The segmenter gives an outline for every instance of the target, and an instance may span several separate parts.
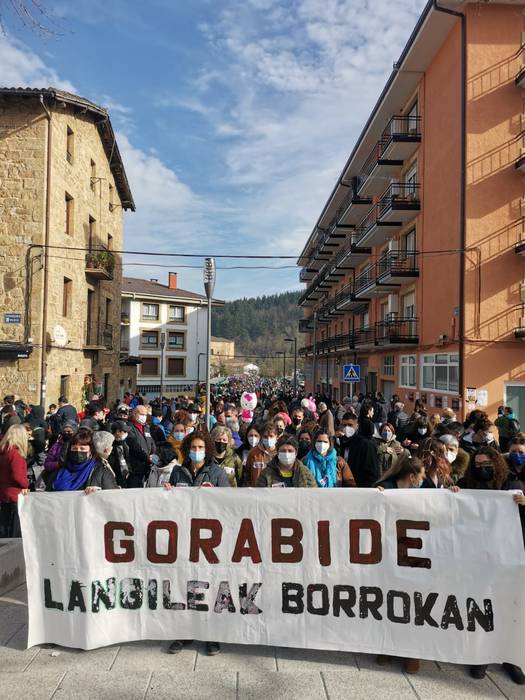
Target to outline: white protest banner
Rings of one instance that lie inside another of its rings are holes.
[[[19,500],[27,573],[29,612],[29,646],[46,642],[86,649],[141,639],[190,639],[379,653],[467,664],[509,662],[525,666],[525,556],[518,511],[510,493],[489,491],[452,493],[446,490],[300,489],[178,489],[148,489],[27,495]]]

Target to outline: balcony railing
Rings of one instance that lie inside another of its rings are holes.
[[[307,319],[300,319],[299,322],[298,328],[299,332],[303,333],[308,333],[313,332],[313,321],[312,317]]]
[[[111,350],[113,349],[113,326],[109,324],[104,324],[98,327],[88,327],[86,333],[85,346],[92,348]]]
[[[391,183],[390,185],[379,201],[378,206],[377,218],[380,219],[390,210],[395,209],[396,211],[403,210],[418,210],[420,206],[420,185],[417,183]]]
[[[113,275],[115,264],[115,257],[111,252],[101,247],[97,247],[88,251],[86,255],[86,266],[85,270],[87,274],[98,279],[107,280],[113,279]]]
[[[360,245],[360,242],[377,222],[378,218],[378,204],[373,205],[364,218],[360,223],[355,229],[356,245]]]
[[[355,294],[359,294],[362,290],[370,285],[375,279],[375,275],[374,268],[372,267],[365,270],[355,278],[354,285],[354,290]]]
[[[377,324],[376,341],[376,345],[418,344],[418,318],[409,318],[397,318],[385,320]]]
[[[404,272],[410,274],[418,272],[418,263],[417,265],[418,253],[415,251],[389,251],[382,256],[377,262],[376,271],[377,279],[387,275],[402,276]]]
[[[375,324],[371,324],[373,325],[364,326],[355,330],[354,332],[355,338],[354,342],[355,346],[371,345],[375,345],[375,332],[376,328]]]

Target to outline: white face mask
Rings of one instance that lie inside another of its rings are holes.
[[[485,441],[489,444],[493,442],[494,442],[495,439],[493,434],[491,433],[486,433],[485,436]]]
[[[421,435],[425,435],[427,432],[427,428],[418,428],[418,433]]]
[[[344,430],[345,437],[350,438],[354,436],[355,432],[355,428],[351,426],[346,426],[345,425]]]
[[[319,441],[315,443],[315,447],[318,453],[322,455],[326,454],[328,451],[330,446],[329,443]]]
[[[247,440],[249,445],[252,447],[254,447],[258,445],[260,441],[260,438],[257,436],[251,435],[253,436],[249,436]]]
[[[447,450],[446,454],[446,458],[449,463],[453,463],[455,461],[456,457],[456,453],[450,450]]]
[[[189,416],[190,420],[193,422],[195,422],[197,420],[198,414],[194,413],[190,413]]]
[[[387,442],[389,442],[393,440],[394,436],[394,434],[390,431],[384,431],[382,434],[382,438]]]
[[[137,416],[137,420],[140,424],[144,425],[147,421],[147,415],[145,414],[138,414]]]
[[[280,451],[278,455],[279,462],[284,466],[289,466],[293,465],[296,459],[296,456],[294,452],[290,452]]]

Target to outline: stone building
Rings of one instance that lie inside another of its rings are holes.
[[[42,89],[0,88],[0,395],[14,392],[30,402],[48,404],[64,394],[77,405],[96,391],[111,400],[118,395],[119,375],[121,261],[119,252],[123,247],[123,211],[135,208],[109,116],[106,110],[81,97],[51,88]]]

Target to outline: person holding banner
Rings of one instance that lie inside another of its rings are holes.
[[[525,497],[520,487],[524,484],[513,480],[505,460],[498,450],[492,447],[483,446],[471,456],[471,461],[463,479],[459,480],[459,486],[464,489],[513,490],[513,501],[519,505],[522,524],[523,528],[523,510],[525,506]],[[525,675],[520,667],[514,664],[502,663],[503,667],[513,682],[519,685],[525,685]],[[478,665],[470,667],[470,675],[476,679],[483,679],[486,674],[487,665]]]
[[[447,488],[453,486],[453,481],[450,472],[450,466],[445,456],[445,445],[437,439],[429,437],[421,441],[416,454],[418,458],[422,460],[425,468],[425,477],[422,484],[422,488]]]
[[[276,487],[313,488],[317,487],[316,479],[308,468],[301,462],[297,459],[298,445],[296,437],[284,434],[279,440],[277,444],[277,455],[273,458],[265,469],[261,473],[256,483],[256,487]]]
[[[97,454],[93,441],[93,433],[86,429],[80,428],[76,435],[71,438],[65,464],[62,468],[54,472],[50,472],[46,485],[46,491],[74,491],[85,490],[87,494],[100,489],[118,489],[114,473]]]
[[[276,455],[277,433],[275,426],[272,422],[268,422],[262,429],[260,442],[250,450],[243,472],[242,486],[255,487],[257,480],[264,469]]]
[[[348,465],[343,458],[338,456],[333,444],[333,439],[324,428],[319,428],[314,438],[314,445],[308,452],[303,460],[304,465],[311,471],[316,480],[317,486],[321,488],[346,487],[355,487],[355,481],[352,473]]]
[[[9,427],[0,443],[0,537],[21,537],[20,525],[17,506],[18,495],[29,488],[29,483],[27,477],[27,457],[29,449],[28,433],[22,425],[14,424]]]
[[[419,458],[415,457],[411,458],[410,455],[404,454],[383,475],[377,486],[383,489],[412,488],[420,488],[426,476],[424,464]]]

